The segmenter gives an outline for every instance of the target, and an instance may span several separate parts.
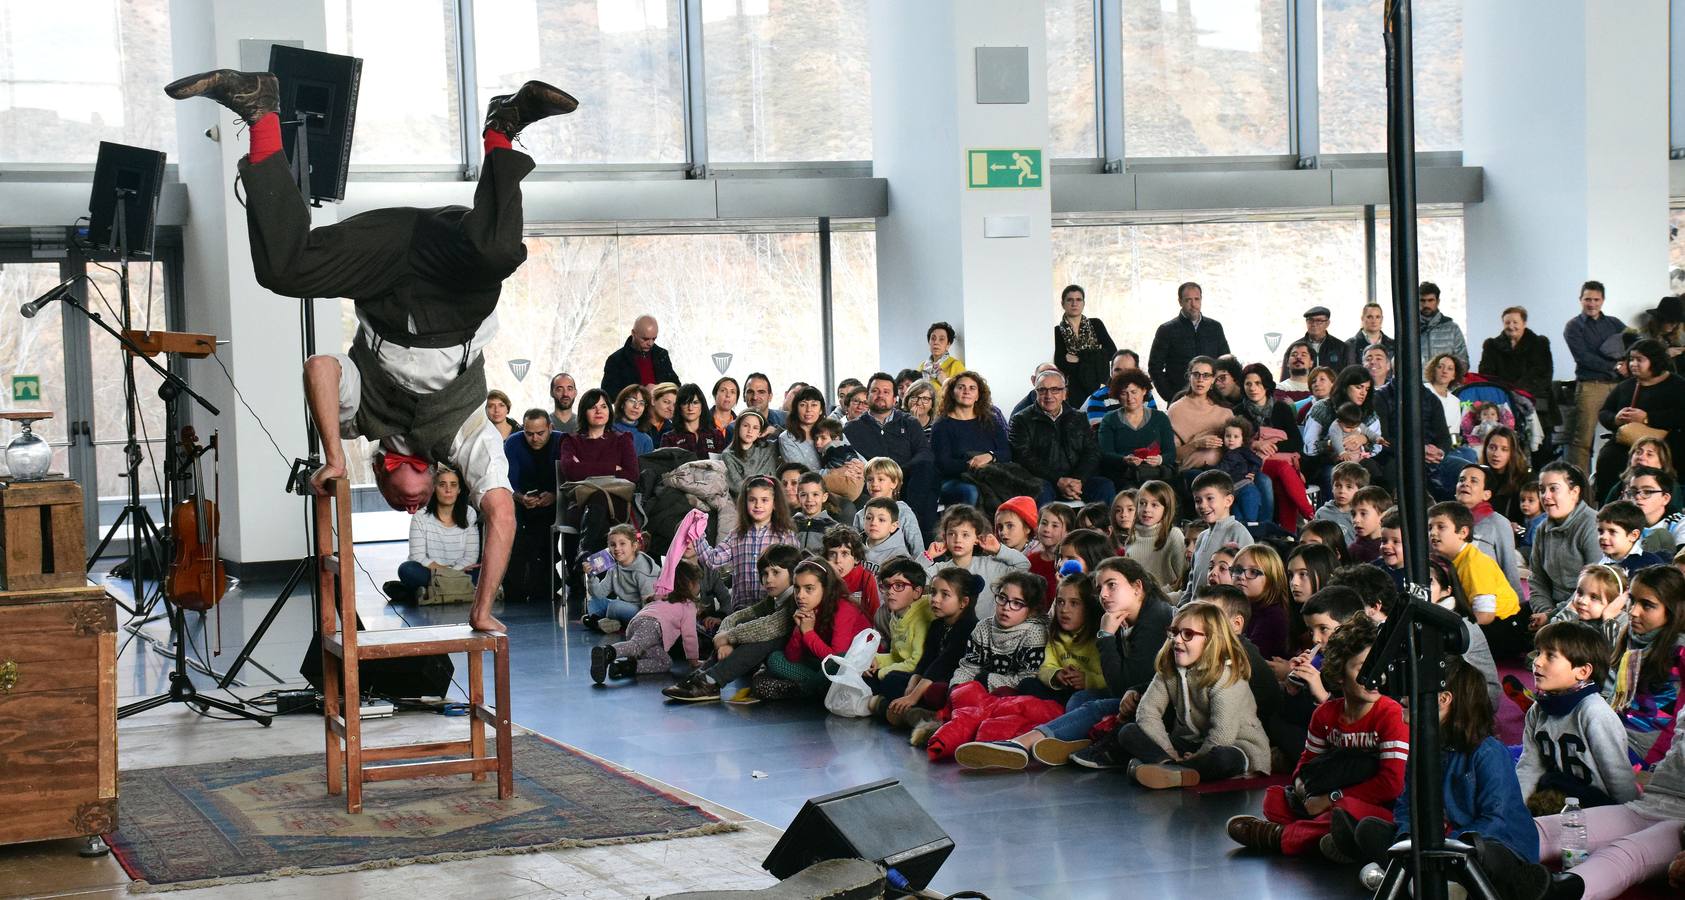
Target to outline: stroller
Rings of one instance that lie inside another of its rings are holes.
[[[1523,445],[1518,450],[1530,456],[1542,446],[1546,435],[1541,423],[1534,398],[1527,392],[1496,380],[1489,379],[1476,373],[1470,373],[1463,384],[1452,390],[1458,399],[1461,415],[1459,438],[1464,445],[1479,448],[1483,441],[1479,428],[1481,422],[1479,410],[1489,403],[1498,410],[1499,423],[1514,430]]]

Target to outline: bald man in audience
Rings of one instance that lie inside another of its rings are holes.
[[[659,326],[655,317],[646,314],[638,317],[625,344],[605,359],[601,388],[611,397],[616,397],[622,389],[632,384],[653,385],[663,383],[681,384],[681,380],[674,370],[667,350],[657,345]]]

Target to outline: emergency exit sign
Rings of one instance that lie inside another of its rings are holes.
[[[1024,148],[992,149],[991,148],[966,150],[966,162],[968,189],[1038,189],[1046,186],[1041,149]]]

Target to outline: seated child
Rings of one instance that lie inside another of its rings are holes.
[[[1115,740],[1130,758],[1129,773],[1138,784],[1153,789],[1183,787],[1270,770],[1269,744],[1257,716],[1254,696],[1249,686],[1251,672],[1248,659],[1221,606],[1196,600],[1180,608],[1171,624],[1169,641],[1160,649],[1155,665],[1155,676],[1137,706],[1135,720],[1120,727]]]
[[[753,673],[769,656],[783,648],[792,630],[795,605],[790,573],[805,556],[799,548],[791,544],[774,544],[762,552],[757,560],[757,569],[764,598],[726,616],[713,637],[713,658],[684,679],[661,691],[668,699],[684,702],[717,702],[724,686]],[[739,699],[749,699],[746,687]]]
[[[1107,521],[1109,517],[1109,508],[1106,504],[1098,502],[1084,504],[1076,513],[1077,527],[1081,529],[1088,529],[1104,532],[1107,528]]]
[[[1535,479],[1530,479],[1522,484],[1517,492],[1516,503],[1522,519],[1514,524],[1519,533],[1516,540],[1518,552],[1524,559],[1530,558],[1530,551],[1539,528],[1545,521],[1546,515],[1543,510],[1540,494],[1540,483]]]
[[[1251,446],[1253,431],[1251,420],[1237,416],[1229,419],[1222,428],[1223,454],[1215,468],[1228,475],[1233,486],[1239,518],[1244,522],[1259,522],[1263,499],[1257,478],[1261,471],[1263,460]]]
[[[750,689],[752,697],[763,701],[770,700],[822,697],[830,683],[820,668],[820,662],[829,655],[845,655],[857,634],[872,627],[868,618],[848,597],[846,587],[827,562],[810,559],[797,564],[792,576],[796,606],[792,618],[795,625],[782,652],[767,656],[765,671],[755,676]]]
[[[1516,656],[1526,652],[1528,616],[1523,614],[1518,594],[1510,586],[1499,565],[1470,542],[1473,524],[1471,511],[1454,500],[1434,504],[1428,511],[1428,543],[1432,552],[1450,561],[1472,606],[1476,621],[1483,629],[1495,655]]]
[[[1430,586],[1430,601],[1441,607],[1457,613],[1463,619],[1467,645],[1462,657],[1464,662],[1476,668],[1485,679],[1487,692],[1494,710],[1506,690],[1500,679],[1490,646],[1484,632],[1474,620],[1473,610],[1450,562],[1439,557],[1429,556]],[[1383,623],[1386,618],[1384,612],[1378,615],[1372,607],[1366,609],[1372,619]]]
[[[1630,758],[1650,769],[1665,756],[1674,742],[1682,670],[1685,666],[1685,577],[1673,566],[1659,566],[1640,570],[1629,583],[1628,628],[1614,648],[1614,661],[1606,696],[1625,724]]]
[[[1252,614],[1252,605],[1241,589],[1233,585],[1205,585],[1195,593],[1193,600],[1213,603],[1223,610],[1230,626],[1246,653],[1252,672],[1250,683],[1260,723],[1264,724],[1268,735],[1268,724],[1272,718],[1278,717],[1282,709],[1284,696],[1282,686],[1256,646],[1243,635]]]
[[[865,550],[860,534],[848,526],[836,525],[826,532],[823,538],[823,550],[825,558],[830,564],[847,589],[849,599],[871,620],[877,616],[880,603],[876,578],[859,562],[864,558]]]
[[[616,633],[637,614],[645,600],[653,595],[655,582],[660,573],[661,566],[639,548],[639,536],[635,528],[628,524],[617,524],[609,529],[606,546],[614,564],[601,574],[587,574],[588,599],[586,614],[581,617],[581,625],[606,634]]]
[[[1383,487],[1371,484],[1359,489],[1352,497],[1352,515],[1353,537],[1347,548],[1353,562],[1364,563],[1372,562],[1379,558],[1381,521],[1383,515],[1393,509],[1394,499]]]
[[[1599,693],[1607,668],[1610,647],[1596,629],[1580,622],[1557,622],[1542,627],[1535,636],[1536,655],[1532,665],[1535,684],[1535,702],[1525,715],[1522,756],[1515,766],[1521,792],[1534,816],[1560,812],[1567,796],[1577,797],[1584,808],[1622,803],[1637,798],[1638,790],[1628,757],[1626,736],[1620,718]]]
[[[821,467],[825,470],[836,468],[853,461],[866,462],[865,458],[844,438],[843,423],[833,418],[822,418],[814,427],[812,436],[813,444],[820,458]]]
[[[1162,587],[1169,591],[1180,588],[1187,574],[1188,560],[1185,550],[1183,533],[1175,526],[1176,502],[1173,489],[1163,481],[1152,480],[1144,483],[1137,491],[1135,526],[1130,537],[1120,552],[1140,562]]]
[[[1312,645],[1289,661],[1288,670],[1282,681],[1283,700],[1279,718],[1263,722],[1273,744],[1291,760],[1302,754],[1310,723],[1317,709],[1330,699],[1331,694],[1321,675],[1324,664],[1323,648],[1342,623],[1364,612],[1364,600],[1351,586],[1330,583],[1312,595],[1300,610],[1300,616],[1307,629]]]
[[[1676,512],[1670,515],[1675,481],[1672,475],[1664,470],[1644,465],[1631,465],[1623,472],[1619,498],[1633,502],[1644,515],[1644,538],[1640,546],[1645,553],[1654,553],[1669,559],[1677,552],[1679,539],[1674,529],[1685,520],[1685,513]]]
[[[1338,456],[1342,461],[1359,462],[1375,457],[1378,442],[1373,434],[1363,427],[1363,410],[1357,404],[1347,401],[1336,406],[1334,421],[1330,422],[1327,440],[1330,447],[1338,451]],[[1346,449],[1348,437],[1362,438],[1362,446],[1357,449]]]
[[[1238,548],[1251,544],[1253,540],[1250,532],[1232,513],[1234,502],[1234,487],[1228,475],[1222,471],[1212,470],[1203,473],[1194,479],[1192,490],[1195,512],[1209,526],[1200,536],[1195,546],[1190,575],[1190,583],[1202,583],[1210,569],[1213,556],[1219,548],[1232,544]]]
[[[1124,549],[1133,538],[1133,531],[1137,513],[1138,489],[1130,488],[1118,492],[1111,501],[1107,534],[1111,542],[1111,552],[1107,555],[1120,555],[1124,553]]]
[[[1550,622],[1580,622],[1596,628],[1613,649],[1628,630],[1628,617],[1626,589],[1628,581],[1625,571],[1618,567],[1607,563],[1592,563],[1581,570],[1574,594],[1568,605],[1551,617]],[[1613,653],[1607,663],[1614,665]]]
[[[1646,525],[1642,511],[1632,502],[1621,500],[1606,504],[1596,514],[1598,545],[1603,554],[1602,562],[1620,566],[1629,576],[1648,566],[1669,564],[1670,559],[1659,554],[1644,552],[1641,545]]]
[[[1339,564],[1344,565],[1351,562],[1346,533],[1342,526],[1332,519],[1325,518],[1307,521],[1300,527],[1299,543],[1313,543],[1325,545],[1334,550]]]
[[[888,562],[877,574],[876,578],[883,600],[872,623],[883,638],[884,651],[876,655],[867,673],[868,683],[875,677],[878,681],[893,680],[893,696],[898,696],[918,664],[933,617],[929,599],[924,596],[927,577],[922,567],[908,558],[900,557]]]
[[[911,558],[922,552],[923,548],[909,545],[907,534],[901,527],[897,502],[884,497],[876,497],[867,501],[859,514],[865,549],[864,565],[869,571],[880,572],[885,565],[897,558]]]
[[[965,569],[984,578],[987,585],[977,598],[976,603],[979,622],[993,618],[995,597],[991,587],[1002,576],[1012,571],[1027,571],[1030,563],[1024,555],[1000,544],[991,530],[989,521],[974,507],[964,504],[948,506],[939,522],[942,541],[932,543],[918,559],[924,563],[927,573],[934,575],[941,568],[951,565]]]
[[[910,743],[921,747],[939,723],[935,712],[947,704],[949,684],[968,646],[970,636],[976,627],[975,598],[985,588],[981,578],[957,567],[950,566],[940,570],[930,580],[929,606],[932,617],[918,659],[909,676],[904,679],[893,673],[880,677],[868,676],[866,682],[875,692],[868,705],[874,716],[882,718],[893,726],[906,726],[915,729]]]
[[[1030,571],[1043,577],[1050,590],[1059,583],[1060,577],[1057,571],[1059,563],[1059,548],[1069,532],[1077,528],[1075,510],[1065,503],[1050,503],[1041,507],[1037,513],[1036,538],[1021,551],[1029,559]]]
[[[994,517],[994,532],[1000,543],[1028,556],[1037,531],[1039,519],[1037,508],[1033,498],[1021,495],[1007,499],[997,507]]]
[[[1352,515],[1352,504],[1358,490],[1369,485],[1370,479],[1369,471],[1357,462],[1344,461],[1334,466],[1331,475],[1330,499],[1319,506],[1312,519],[1316,521],[1332,521],[1340,527],[1346,546],[1342,546],[1342,555],[1350,555],[1346,548],[1356,538]]]
[[[1393,580],[1395,588],[1402,589],[1406,580],[1402,529],[1399,512],[1396,508],[1387,511],[1381,518],[1380,538],[1377,550],[1377,557],[1371,564],[1385,573]]]
[[[808,553],[818,555],[823,552],[823,535],[838,524],[825,508],[829,495],[822,475],[814,472],[808,472],[800,477],[797,492],[797,507],[792,517],[795,523],[798,546]]]
[[[1049,632],[1045,657],[1035,679],[1025,681],[1018,686],[1021,693],[1065,701],[1078,690],[1104,690],[1105,684],[1096,637],[1102,612],[1091,580],[1087,575],[1075,574],[1062,579],[1048,616]]]
[[[1497,405],[1488,401],[1483,401],[1475,403],[1473,411],[1475,419],[1475,423],[1468,436],[1468,446],[1477,449],[1483,446],[1487,437],[1493,431],[1502,426],[1501,411]]]
[[[867,462],[865,468],[865,494],[868,500],[883,498],[895,503],[898,528],[896,532],[907,549],[905,554],[916,559],[924,550],[926,543],[916,515],[908,504],[898,499],[903,483],[903,473],[898,464],[888,457],[875,457]],[[865,533],[863,508],[855,513],[853,525],[858,530]]]
[[[647,602],[627,624],[624,639],[611,645],[601,644],[592,647],[590,674],[595,685],[602,685],[606,677],[625,678],[668,672],[673,664],[668,650],[676,643],[681,643],[685,657],[693,668],[701,665],[698,643],[695,598],[700,588],[701,571],[695,564],[682,560],[675,565],[672,592]]]
[[[1488,877],[1497,885],[1518,885],[1517,877],[1523,865],[1539,858],[1538,835],[1524,801],[1508,749],[1493,735],[1494,713],[1478,670],[1453,656],[1445,670],[1445,689],[1438,694],[1438,713],[1444,750],[1443,785],[1445,824],[1448,835],[1475,846]],[[1385,866],[1392,845],[1411,836],[1410,798],[1413,786],[1407,774],[1404,791],[1395,805],[1393,823],[1377,817],[1358,820],[1343,810],[1334,811],[1331,832],[1319,845],[1326,858],[1339,863],[1375,862]],[[1529,891],[1517,891],[1514,896],[1536,896],[1542,882],[1535,877]]]
[[[799,493],[800,478],[813,471],[803,464],[798,462],[787,462],[778,467],[776,476],[786,500],[786,504],[791,510],[800,508]]]
[[[1361,684],[1357,677],[1379,632],[1377,627],[1367,616],[1352,616],[1327,640],[1323,678],[1341,694],[1320,706],[1313,715],[1305,747],[1289,787],[1269,787],[1264,803],[1264,817],[1236,816],[1227,821],[1227,834],[1236,842],[1249,848],[1297,856],[1319,848],[1321,838],[1329,833],[1333,810],[1344,809],[1358,819],[1373,816],[1391,821],[1393,808],[1403,788],[1405,764],[1409,754],[1409,733],[1400,704]]]
[[[1095,529],[1080,528],[1069,532],[1059,546],[1059,564],[1062,571],[1066,568],[1065,563],[1073,561],[1077,563],[1083,573],[1093,572],[1101,561],[1116,554],[1107,535],[1103,532]]]
[[[1009,571],[998,578],[994,585],[995,611],[991,618],[980,620],[972,632],[966,651],[950,683],[954,687],[976,680],[991,692],[1006,688],[1014,688],[1027,679],[1034,679],[1044,659],[1047,642],[1047,626],[1043,612],[1044,582],[1026,571]]]
[[[1454,492],[1454,499],[1469,510],[1473,521],[1471,540],[1480,550],[1498,563],[1511,587],[1519,594],[1522,588],[1521,571],[1523,560],[1516,549],[1516,530],[1509,520],[1492,507],[1493,492],[1490,487],[1495,476],[1489,467],[1478,463],[1467,463],[1460,469]]]

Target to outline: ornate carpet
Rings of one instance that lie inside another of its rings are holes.
[[[493,773],[482,783],[458,776],[366,784],[363,814],[347,814],[343,798],[326,795],[324,759],[320,753],[199,765],[125,771],[120,774],[118,829],[106,837],[137,890],[170,890],[304,874],[317,874],[577,846],[659,840],[736,830],[738,826],[544,737],[528,734],[514,737],[515,797],[499,802]]]

